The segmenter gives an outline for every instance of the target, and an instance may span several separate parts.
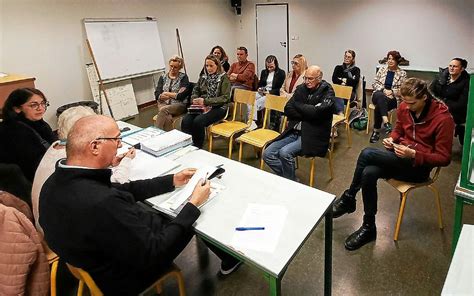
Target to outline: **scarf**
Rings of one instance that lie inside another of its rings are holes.
[[[207,94],[208,98],[210,98],[217,97],[218,93],[218,88],[220,80],[221,75],[217,74],[219,73],[213,73],[215,74],[211,74],[207,75],[207,80],[206,78],[207,84]]]
[[[350,79],[353,79],[353,74],[351,73],[352,69],[356,68],[355,67],[355,63],[352,64],[348,66],[346,64],[342,64],[343,68],[343,72],[347,74]]]
[[[163,91],[178,93],[178,92],[180,88],[181,81],[185,74],[181,72],[179,72],[178,76],[174,79],[169,78],[169,73],[167,73],[164,75],[163,76]]]

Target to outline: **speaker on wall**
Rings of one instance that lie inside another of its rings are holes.
[[[240,15],[241,13],[241,2],[243,1],[239,0],[231,0],[230,3],[231,1],[231,6],[235,8],[235,11],[237,15]]]

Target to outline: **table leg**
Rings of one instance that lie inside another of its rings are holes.
[[[269,276],[269,280],[270,294],[272,296],[276,296],[281,295],[281,280],[272,276]]]
[[[453,255],[459,238],[462,226],[463,207],[464,205],[464,198],[460,196],[456,196],[455,207],[454,224],[453,229],[452,250],[452,255]]]
[[[332,204],[330,208],[327,212],[325,216],[325,249],[324,272],[324,295],[331,295],[332,291],[331,292],[332,286],[332,239],[333,223],[333,219]]]

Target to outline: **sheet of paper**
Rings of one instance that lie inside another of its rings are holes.
[[[0,73],[0,78],[2,78],[8,76],[8,74],[1,72]]]
[[[249,204],[239,224],[234,227],[264,227],[264,230],[259,230],[237,231],[234,229],[234,235],[231,244],[235,249],[243,251],[247,249],[265,252],[274,252],[279,240],[280,235],[285,224],[288,211],[285,207],[277,205]]]
[[[175,212],[181,206],[183,202],[187,200],[194,190],[194,189],[198,182],[205,179],[214,172],[217,168],[213,166],[205,166],[198,168],[192,177],[183,189],[176,193],[169,198],[174,201],[170,208]]]
[[[164,133],[164,131],[154,127],[148,127],[132,134],[124,137],[122,141],[133,146],[134,145],[142,142],[148,139],[150,139]]]
[[[176,162],[172,160],[162,157],[155,157],[151,155],[140,150],[137,150],[135,158],[131,161],[130,175],[129,179],[132,181],[153,178],[159,176],[164,175],[168,173],[180,165]],[[119,154],[126,152],[130,146],[126,144],[122,144],[123,146],[116,152]]]

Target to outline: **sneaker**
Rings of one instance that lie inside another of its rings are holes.
[[[388,122],[384,124],[385,132],[387,135],[391,133],[392,129],[392,125]]]
[[[221,263],[220,273],[223,275],[228,275],[230,274],[239,268],[242,263],[242,261],[235,259],[231,259],[233,260],[223,260]]]
[[[346,239],[345,243],[345,247],[346,249],[351,251],[356,250],[368,243],[375,240],[377,235],[375,225],[371,225],[364,223],[358,230],[353,233]]]
[[[247,128],[247,131],[251,131],[257,129],[258,127],[255,121],[252,121],[251,125]]]
[[[374,130],[372,133],[372,134],[369,141],[371,143],[375,143],[379,141],[380,137],[380,136],[379,132],[378,132]]]

